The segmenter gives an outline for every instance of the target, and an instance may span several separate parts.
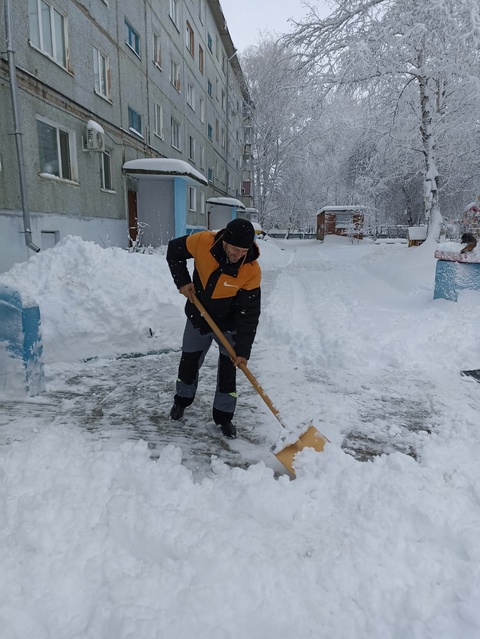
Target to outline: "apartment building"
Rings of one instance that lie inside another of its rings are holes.
[[[208,227],[208,201],[214,201],[240,207],[251,205],[248,176],[248,141],[251,107],[249,92],[218,0],[27,0],[20,2],[4,0],[7,5],[5,33],[1,35],[0,85],[0,273],[31,256],[33,250],[49,248],[71,233],[104,245],[126,247],[133,242],[156,245],[166,243],[172,236]]]

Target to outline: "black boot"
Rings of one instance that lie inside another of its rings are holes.
[[[236,428],[232,423],[231,421],[225,421],[227,422],[220,423],[219,426],[223,435],[228,438],[236,438],[237,434]]]
[[[172,406],[170,413],[170,418],[175,421],[176,421],[180,420],[184,416],[185,406],[180,405],[176,403]]]

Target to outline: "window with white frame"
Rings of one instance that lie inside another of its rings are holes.
[[[194,162],[195,162],[195,138],[189,134],[188,139],[188,159]]]
[[[171,59],[170,72],[170,82],[175,88],[179,93],[181,89],[180,66],[174,59],[173,59]]]
[[[177,28],[178,28],[180,20],[179,21],[180,9],[180,0],[170,0],[169,16]]]
[[[125,37],[126,43],[134,52],[140,58],[140,36],[132,26],[126,19],[125,22]]]
[[[226,93],[222,88],[221,95],[221,106],[223,111],[227,110],[226,109]]]
[[[210,97],[213,97],[213,87],[212,83],[208,78],[207,81],[207,92]]]
[[[209,139],[212,140],[213,140],[213,129],[211,124],[209,123],[207,127],[207,134]]]
[[[153,62],[157,67],[161,68],[162,64],[161,40],[159,33],[153,33]]]
[[[199,214],[205,215],[205,192],[200,190]]]
[[[172,117],[171,120],[171,145],[178,150],[181,150],[180,124],[176,119]]]
[[[190,186],[188,188],[188,207],[190,211],[196,211],[196,187]]]
[[[101,52],[95,45],[93,48],[94,68],[95,88],[95,92],[99,95],[108,100],[110,99],[110,66],[109,57]]]
[[[203,48],[200,44],[198,48],[199,68],[200,72],[203,76],[204,72],[204,50]]]
[[[154,108],[154,134],[163,140],[164,138],[164,130],[163,109],[163,105],[159,103],[155,103]]]
[[[61,13],[50,4],[43,0],[29,0],[29,11],[30,43],[46,55],[65,68],[67,64],[67,21],[66,16]]]
[[[47,120],[37,118],[37,128],[39,151],[39,159],[40,173],[57,177],[65,180],[76,181],[77,177],[75,160],[76,156],[75,134],[57,124]]]
[[[200,145],[199,160],[199,165],[202,170],[205,166],[205,147],[202,145]]]
[[[200,96],[199,101],[200,121],[203,123],[205,123],[205,101],[203,97],[201,97]]]
[[[226,145],[226,136],[225,129],[222,125],[221,130],[221,145],[224,149]]]
[[[113,182],[112,173],[111,152],[107,150],[100,154],[101,166],[101,186],[102,190],[109,191],[114,191],[114,186]]]
[[[187,94],[186,98],[187,104],[194,112],[195,110],[195,88],[193,84],[191,83],[187,83]]]
[[[133,132],[142,135],[142,118],[140,114],[132,108],[128,106],[128,119],[129,129]]]
[[[213,183],[214,176],[213,171],[213,167],[208,167],[208,181],[209,183]]]

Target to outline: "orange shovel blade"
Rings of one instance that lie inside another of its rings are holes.
[[[295,455],[306,447],[312,448],[318,452],[322,452],[325,445],[329,440],[322,435],[315,427],[310,426],[305,433],[304,432],[296,442],[287,446],[276,454],[275,452],[275,457],[295,476],[295,471],[293,467],[293,463]]]

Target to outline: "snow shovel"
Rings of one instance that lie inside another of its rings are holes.
[[[293,465],[295,455],[306,447],[311,448],[319,452],[323,451],[325,445],[329,440],[324,436],[312,425],[308,426],[301,436],[294,442],[288,442],[288,430],[282,421],[279,412],[251,372],[246,365],[242,363],[239,367],[279,422],[286,434],[281,440],[283,443],[287,442],[285,446],[277,451],[277,446],[274,445],[271,450],[277,459],[295,476],[295,472]],[[225,348],[232,359],[236,359],[237,356],[234,349],[196,296],[194,294],[193,302],[203,317],[207,322],[218,339]]]

